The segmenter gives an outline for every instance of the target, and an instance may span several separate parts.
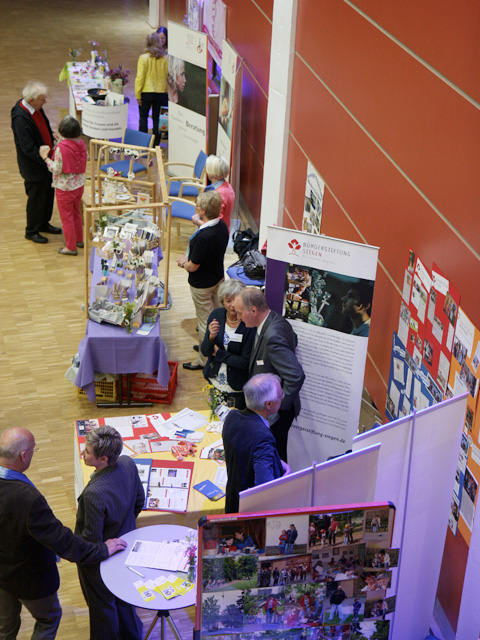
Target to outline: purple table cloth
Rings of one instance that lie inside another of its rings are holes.
[[[99,324],[91,320],[87,321],[86,333],[79,345],[78,350],[80,362],[79,370],[75,380],[75,385],[85,390],[87,396],[91,402],[95,401],[94,371],[117,374],[136,373],[140,372],[150,374],[157,372],[157,382],[162,386],[167,387],[170,375],[165,347],[160,337],[159,318],[155,326],[149,335],[137,335],[135,330],[130,335],[124,328],[106,323]],[[94,301],[93,286],[101,280],[100,260],[93,249],[89,265],[93,270],[91,299]],[[154,271],[157,271],[158,260],[162,259],[161,249],[155,250],[159,259],[154,261]],[[114,279],[119,280],[118,276],[109,275],[109,287]],[[151,304],[157,304],[155,298]]]

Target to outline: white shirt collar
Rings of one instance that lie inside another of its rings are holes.
[[[23,99],[22,100],[22,104],[29,112],[32,116],[35,112],[35,109]]]
[[[261,332],[265,322],[269,316],[270,314],[270,310],[269,312],[262,322],[261,323],[257,328],[257,335],[260,336]]]
[[[200,231],[206,228],[214,226],[218,224],[219,224],[221,218],[219,217],[208,221],[204,223],[199,227],[199,231]]]

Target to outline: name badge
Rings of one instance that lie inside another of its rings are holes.
[[[230,341],[233,342],[241,343],[243,340],[243,334],[239,334],[235,333],[234,334],[230,336]]]
[[[262,360],[257,360],[256,363],[257,366],[264,366],[264,361]]]

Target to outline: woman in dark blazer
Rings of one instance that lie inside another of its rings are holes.
[[[242,389],[248,378],[249,360],[255,337],[256,328],[248,328],[237,316],[233,303],[234,298],[245,286],[241,281],[233,279],[229,279],[221,284],[218,291],[218,296],[222,306],[212,311],[207,322],[207,328],[201,347],[202,354],[209,358],[203,370],[204,377],[228,398],[233,398],[235,409],[245,409],[245,402]]]

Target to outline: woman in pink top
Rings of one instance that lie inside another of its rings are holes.
[[[222,198],[222,207],[220,216],[230,230],[230,221],[235,199],[235,194],[233,188],[227,180],[230,172],[230,168],[228,162],[221,156],[210,155],[206,161],[206,172],[208,177],[212,184],[207,189],[216,189]]]
[[[66,247],[57,249],[59,254],[66,255],[77,255],[77,247],[83,247],[83,238],[82,217],[80,205],[84,189],[87,154],[85,143],[80,139],[81,129],[79,122],[71,116],[66,116],[60,123],[58,131],[61,138],[53,153],[53,159],[48,158],[49,146],[40,147],[40,153],[53,175],[52,186],[56,188],[56,199],[65,237]]]

